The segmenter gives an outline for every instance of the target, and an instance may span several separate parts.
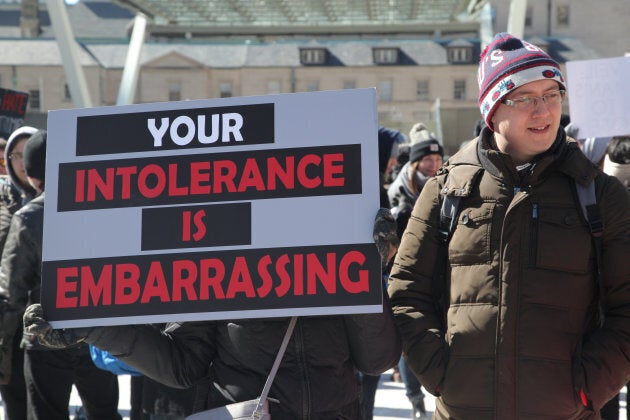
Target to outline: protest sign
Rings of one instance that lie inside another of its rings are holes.
[[[627,82],[630,71],[630,57],[613,58],[566,62],[567,72],[568,96],[571,124],[578,129],[578,138],[583,139],[590,137],[608,137],[616,135],[624,135],[630,133],[630,120],[627,116],[630,109],[628,102],[630,95],[630,86]]]
[[[382,280],[379,256],[372,238],[373,221],[379,206],[379,186],[376,99],[374,89],[348,90],[51,111],[48,118],[47,183],[43,244],[42,301],[46,317],[55,328],[178,321],[381,312],[382,308]]]
[[[0,88],[0,137],[7,139],[13,131],[24,125],[24,119],[26,112],[29,95],[26,93]]]

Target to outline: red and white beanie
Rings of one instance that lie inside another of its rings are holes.
[[[558,63],[540,48],[507,33],[498,33],[481,54],[478,72],[479,94],[479,105],[482,116],[489,128],[493,130],[491,120],[495,111],[505,96],[515,89],[523,85],[534,81],[547,79],[557,81],[562,89],[565,89],[565,82]]]

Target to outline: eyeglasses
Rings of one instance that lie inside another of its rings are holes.
[[[14,152],[10,154],[8,156],[10,160],[22,160],[23,158],[23,153],[18,152]]]
[[[505,99],[501,102],[520,110],[527,111],[531,111],[537,108],[540,99],[548,106],[555,106],[563,103],[565,96],[565,90],[556,90],[547,93],[541,96],[526,96],[515,99]]]

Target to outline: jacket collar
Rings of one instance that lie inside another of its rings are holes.
[[[598,175],[598,168],[588,160],[580,150],[576,141],[572,138],[568,137],[562,128],[559,129],[556,139],[549,150],[537,156],[533,159],[531,168],[522,180],[511,158],[506,154],[499,152],[494,145],[493,132],[485,127],[480,135],[451,157],[445,166],[448,170],[460,165],[470,165],[481,167],[495,177],[506,180],[515,185],[527,184],[534,185],[544,180],[550,171],[559,171],[570,177],[580,184],[587,184]]]

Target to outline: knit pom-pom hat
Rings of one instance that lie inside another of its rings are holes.
[[[565,89],[565,82],[558,63],[540,48],[507,33],[498,33],[481,54],[478,72],[479,94],[479,105],[482,116],[489,128],[493,130],[491,119],[504,97],[517,88],[531,82],[539,80],[554,80],[558,82],[561,89]]]

